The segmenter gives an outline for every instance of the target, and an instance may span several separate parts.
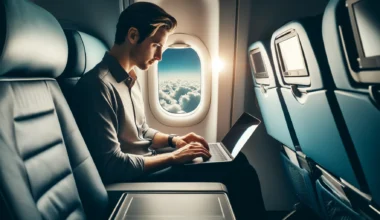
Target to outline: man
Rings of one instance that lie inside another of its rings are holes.
[[[252,214],[252,207],[262,213],[264,209],[258,179],[255,171],[243,155],[239,155],[238,159],[225,168],[217,168],[188,170],[182,167],[167,168],[174,165],[188,162],[198,157],[209,158],[208,145],[204,138],[194,133],[190,133],[183,136],[173,136],[159,132],[149,127],[146,122],[141,91],[134,68],[137,67],[142,70],[146,70],[156,61],[160,61],[162,57],[162,51],[168,37],[173,31],[177,24],[176,20],[159,7],[151,3],[141,2],[130,5],[120,16],[117,27],[114,45],[99,64],[82,78],[76,86],[77,94],[74,101],[73,111],[80,129],[104,183],[108,183],[132,181],[185,181],[222,182],[226,184],[230,192],[231,201],[237,216],[243,216],[244,212]],[[158,149],[169,145],[177,149],[172,152],[158,155],[148,156],[152,149]],[[241,191],[251,188],[250,193]],[[243,200],[242,195],[246,195],[246,201]]]

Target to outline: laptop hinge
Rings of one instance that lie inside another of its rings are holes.
[[[230,158],[230,159],[234,159],[234,158],[230,153],[228,149],[226,148],[222,142],[219,142],[220,144],[224,149],[227,154]]]

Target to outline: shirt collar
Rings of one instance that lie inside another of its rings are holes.
[[[118,83],[123,82],[123,80],[130,89],[134,84],[135,82],[135,79],[128,74],[120,64],[116,58],[111,55],[107,52],[106,52],[104,56],[103,61],[108,67],[110,71],[110,72]]]

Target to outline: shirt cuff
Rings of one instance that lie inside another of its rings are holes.
[[[153,140],[153,139],[155,135],[158,131],[154,129],[150,128],[148,128],[148,130],[143,134],[145,135],[143,135],[145,139],[148,139]]]

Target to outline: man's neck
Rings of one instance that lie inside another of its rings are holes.
[[[129,54],[125,49],[118,45],[114,45],[109,52],[109,54],[115,58],[119,63],[124,70],[128,73],[133,72],[132,74],[134,74],[134,79],[135,77],[135,75],[133,69],[134,65],[131,61]]]

